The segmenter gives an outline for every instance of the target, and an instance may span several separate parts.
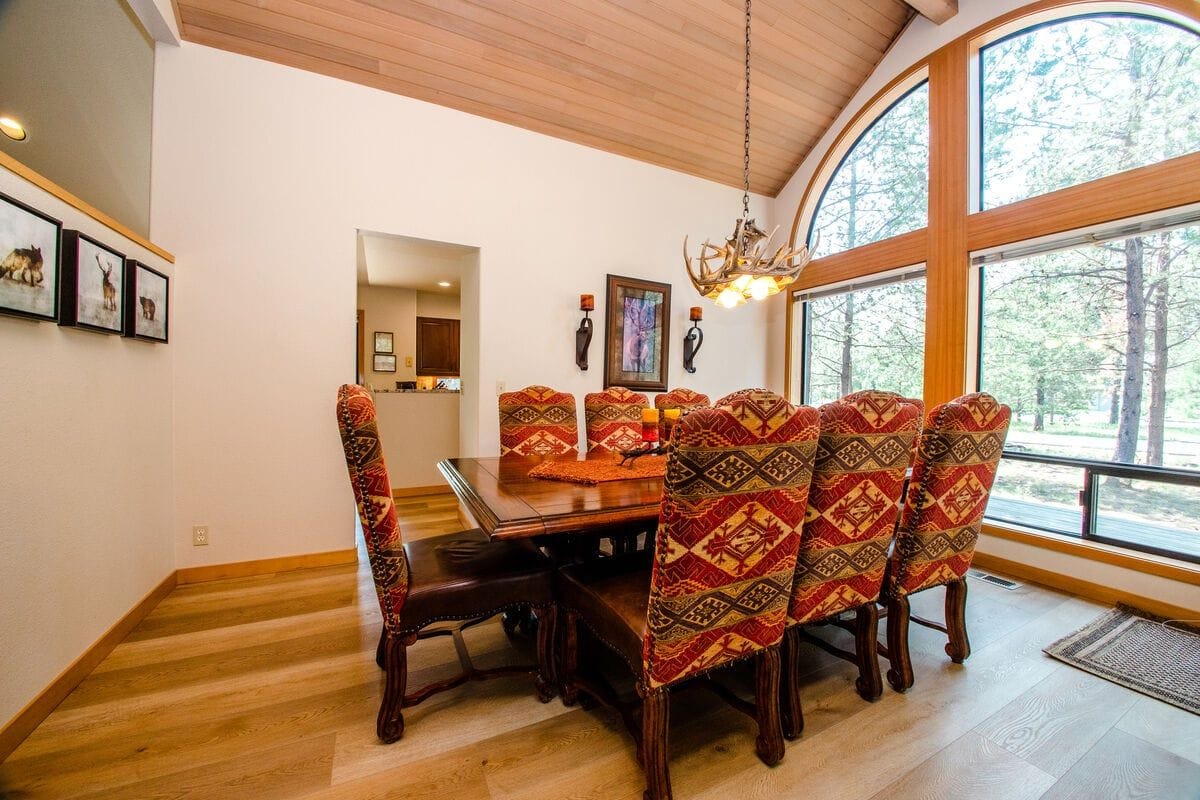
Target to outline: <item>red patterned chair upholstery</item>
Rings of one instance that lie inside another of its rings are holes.
[[[681,387],[655,396],[654,401],[654,407],[661,412],[671,408],[684,410],[699,407],[706,407],[711,404],[708,396],[690,389]],[[660,412],[659,427],[660,441],[665,441],[665,419]]]
[[[575,399],[573,395],[556,391],[545,386],[533,385],[520,390],[501,394],[499,400],[500,456],[511,454],[530,456],[571,454],[578,451],[578,429]]]
[[[377,718],[377,734],[384,743],[394,742],[404,734],[403,708],[418,704],[431,695],[470,680],[513,674],[534,674],[538,697],[545,703],[553,694],[552,630],[554,625],[551,563],[534,548],[516,542],[492,542],[478,529],[443,535],[405,543],[401,536],[376,421],[375,405],[370,394],[358,385],[343,385],[338,392],[337,419],[384,624],[376,659],[386,672],[385,692]],[[418,640],[438,635],[452,635],[459,653],[465,653],[461,630],[504,611],[531,608],[539,619],[538,666],[516,666],[477,671],[467,658],[461,658],[464,673],[407,694],[407,648]],[[460,625],[430,629],[431,622],[460,619]]]
[[[877,655],[878,601],[898,513],[912,445],[920,426],[920,411],[893,393],[863,391],[819,407],[821,429],[789,611],[789,625],[784,644],[784,728],[789,739],[799,735],[803,726],[799,689],[798,649],[802,638],[859,665],[858,691],[865,699],[875,700],[883,693]],[[856,611],[855,653],[847,653],[805,633],[802,626],[829,621],[846,611]]]
[[[948,635],[946,651],[954,663],[962,663],[971,653],[965,624],[966,576],[972,557],[1010,421],[1011,410],[986,393],[974,393],[935,407],[929,414],[922,434],[895,546],[889,562],[883,593],[888,606],[887,631],[889,661],[888,682],[898,691],[904,691],[914,683],[907,642],[909,619],[939,630]],[[941,585],[947,586],[945,626],[910,616],[909,598],[912,594]]]
[[[918,411],[919,424],[917,434],[913,440],[909,466],[911,467],[915,461],[920,439],[920,430],[924,427],[925,409],[923,399],[906,397],[897,393],[874,390],[863,390],[849,394],[841,399],[852,403],[860,396],[872,394],[883,394],[895,397],[901,401],[915,406]]]
[[[742,708],[758,720],[757,752],[764,763],[775,764],[784,756],[779,711],[779,655],[819,428],[816,409],[792,406],[773,392],[748,392],[724,407],[694,409],[680,419],[669,454],[653,564],[647,564],[645,554],[589,562],[560,570],[559,597],[565,616],[562,668],[564,702],[573,703],[580,689],[604,702],[613,702],[612,689],[579,670],[580,622],[599,640],[622,656],[636,676],[641,703],[640,730],[632,730],[647,777],[646,797],[658,800],[671,797],[666,751],[670,687],[736,661],[756,657],[756,702]]]
[[[584,405],[588,452],[629,450],[641,444],[642,410],[648,406],[647,396],[621,387],[610,387],[604,391],[585,395]]]

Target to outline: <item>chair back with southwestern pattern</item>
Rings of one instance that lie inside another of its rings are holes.
[[[783,634],[819,429],[818,414],[812,407],[794,406],[770,391],[746,391],[720,407],[694,409],[680,419],[668,459],[649,596],[647,631],[643,646],[643,680],[649,688],[664,686],[778,644]]]
[[[603,392],[585,394],[585,420],[588,452],[603,451],[622,451],[632,449],[642,443],[642,411],[649,406],[647,396],[622,387],[611,387]]]
[[[789,612],[790,619],[800,624],[818,621],[877,600],[882,587],[890,543],[894,532],[911,448],[920,427],[920,411],[893,393],[862,391],[819,408],[821,429]]]
[[[915,406],[918,412],[918,426],[916,434],[913,439],[909,465],[911,467],[915,462],[920,440],[920,432],[924,426],[925,408],[923,400],[918,398],[905,397],[897,393],[878,390],[868,389],[849,394],[842,398],[843,401],[856,402],[859,397],[871,395],[885,395],[897,398],[901,401]]]
[[[888,592],[897,596],[906,595],[962,578],[969,567],[1010,422],[1011,410],[986,393],[973,393],[938,406],[931,411],[921,437],[896,544],[890,563]]]
[[[342,385],[338,391],[337,416],[348,469],[386,631],[400,630],[400,617],[409,589],[409,567],[395,510],[393,496],[377,426],[375,405],[369,392],[359,385]]]
[[[500,456],[511,454],[527,456],[560,455],[576,453],[578,444],[578,429],[575,399],[573,395],[556,391],[545,386],[533,385],[520,390],[501,394],[499,400]]]

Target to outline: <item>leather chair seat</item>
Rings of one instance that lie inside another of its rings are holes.
[[[559,571],[557,588],[560,605],[576,611],[594,635],[619,653],[638,675],[641,671],[643,642],[646,634],[652,563],[645,552],[618,558],[595,560],[563,568]]]
[[[492,541],[478,528],[404,543],[404,549],[409,562],[410,578],[409,591],[401,615],[401,629],[411,633],[430,623],[442,619],[463,619],[487,615],[517,604],[548,604],[552,602],[552,563],[531,543],[524,541]]]

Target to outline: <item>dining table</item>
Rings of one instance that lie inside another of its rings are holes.
[[[614,453],[593,453],[550,456],[521,456],[509,454],[502,457],[452,458],[441,461],[438,468],[465,510],[484,533],[494,540],[558,537],[569,534],[598,536],[634,529],[652,530],[657,522],[663,490],[663,476],[640,476],[589,484],[531,477],[530,472],[548,460],[613,463]]]

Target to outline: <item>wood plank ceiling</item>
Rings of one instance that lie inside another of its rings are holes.
[[[264,59],[417,98],[738,187],[742,184],[743,3],[738,0],[174,0],[185,40]],[[902,0],[755,0],[753,34],[752,191],[775,196],[874,67],[913,13]]]

